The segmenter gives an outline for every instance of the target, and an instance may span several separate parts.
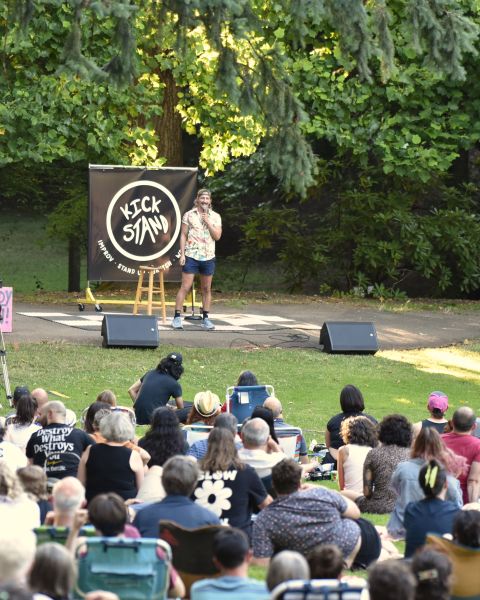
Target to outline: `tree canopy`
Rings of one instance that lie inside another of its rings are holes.
[[[321,93],[308,108],[302,96],[303,81],[297,75],[319,68],[332,85],[330,53],[338,66],[334,84],[338,88],[346,77],[377,89],[400,69],[395,53],[424,56],[425,71],[452,80],[465,79],[464,57],[474,52],[479,29],[471,14],[475,3],[457,0],[182,0],[146,0],[136,3],[126,0],[10,0],[4,4],[2,19],[5,43],[2,50],[4,75],[2,117],[4,130],[0,140],[0,162],[22,159],[49,160],[57,156],[73,161],[99,156],[113,160],[156,163],[163,162],[156,141],[161,134],[155,126],[162,113],[162,93],[166,94],[165,73],[173,74],[175,109],[185,129],[202,137],[201,165],[211,172],[220,169],[234,156],[251,154],[263,139],[272,170],[287,188],[302,195],[315,183],[316,159],[307,135],[317,126],[316,118],[333,120],[334,128],[343,117],[325,109]],[[405,73],[403,86],[415,85]],[[418,145],[418,133],[408,144]]]

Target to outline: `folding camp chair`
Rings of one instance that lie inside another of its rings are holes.
[[[288,458],[292,458],[299,461],[302,431],[299,427],[286,427],[282,426],[280,427],[275,427],[275,431],[281,448]]]
[[[84,597],[87,592],[101,589],[110,591],[117,594],[121,600],[164,600],[167,596],[169,584],[169,566],[171,559],[171,551],[169,545],[163,541],[145,538],[139,539],[98,537],[86,539],[85,545],[78,548],[76,554],[78,569],[78,574],[73,596],[76,600]]]
[[[215,577],[220,574],[218,569],[213,562],[213,539],[217,532],[228,527],[220,525],[205,526],[193,529],[186,529],[172,521],[160,520],[160,526],[159,537],[170,545],[172,552],[172,563],[180,576],[186,588],[186,597],[189,597],[190,589],[194,582],[207,578]]]
[[[313,580],[293,580],[282,583],[275,587],[271,593],[270,600],[368,600],[368,592],[366,586],[366,581],[364,587],[359,586],[351,587],[337,579],[315,579]]]
[[[194,423],[195,424],[186,425],[181,428],[183,432],[186,440],[189,446],[198,441],[203,439],[207,439],[213,427],[205,424],[199,423],[198,424]]]
[[[65,546],[70,530],[68,527],[59,527],[46,525],[42,525],[34,529],[34,534],[35,532],[37,546],[49,542],[55,542]],[[96,535],[96,531],[94,527],[90,525],[81,528],[79,535],[81,537],[92,537]]]
[[[274,388],[270,385],[258,385],[254,386],[231,386],[227,388],[226,395],[227,412],[230,412],[236,416],[240,424],[246,419],[250,417],[255,407],[263,405],[264,401],[269,397],[274,395]]]

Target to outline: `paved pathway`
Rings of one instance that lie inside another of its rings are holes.
[[[381,349],[431,347],[444,346],[462,342],[466,339],[480,339],[480,323],[479,314],[474,312],[457,315],[434,312],[415,312],[397,313],[333,302],[318,301],[302,304],[247,304],[239,308],[215,303],[211,316],[218,328],[212,332],[203,331],[198,321],[184,321],[184,331],[174,331],[159,322],[160,344],[178,344],[189,347],[284,347],[319,348],[319,335],[322,324],[326,321],[370,321],[375,324]],[[82,344],[101,345],[100,327],[103,314],[95,312],[92,306],[87,306],[86,311],[80,314],[76,304],[54,305],[38,305],[14,302],[14,332],[5,335],[6,343],[53,341]],[[119,308],[117,312],[126,312],[126,308]]]

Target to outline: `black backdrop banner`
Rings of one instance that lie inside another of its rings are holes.
[[[180,281],[181,269],[178,263],[181,220],[184,213],[191,208],[195,197],[197,182],[197,168],[156,168],[89,165],[89,212],[88,279],[92,281],[137,281],[139,265],[154,266],[165,271],[165,281]]]

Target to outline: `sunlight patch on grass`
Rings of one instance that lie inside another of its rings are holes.
[[[461,379],[468,380],[475,383],[480,383],[480,357],[478,353],[470,352],[456,348],[424,348],[426,349],[401,351],[384,351],[379,353],[381,357],[392,361],[403,362],[413,365],[418,370],[430,373],[447,375]]]
[[[404,398],[397,398],[393,400],[398,403],[403,404],[409,405],[412,404],[412,401],[408,399]]]

